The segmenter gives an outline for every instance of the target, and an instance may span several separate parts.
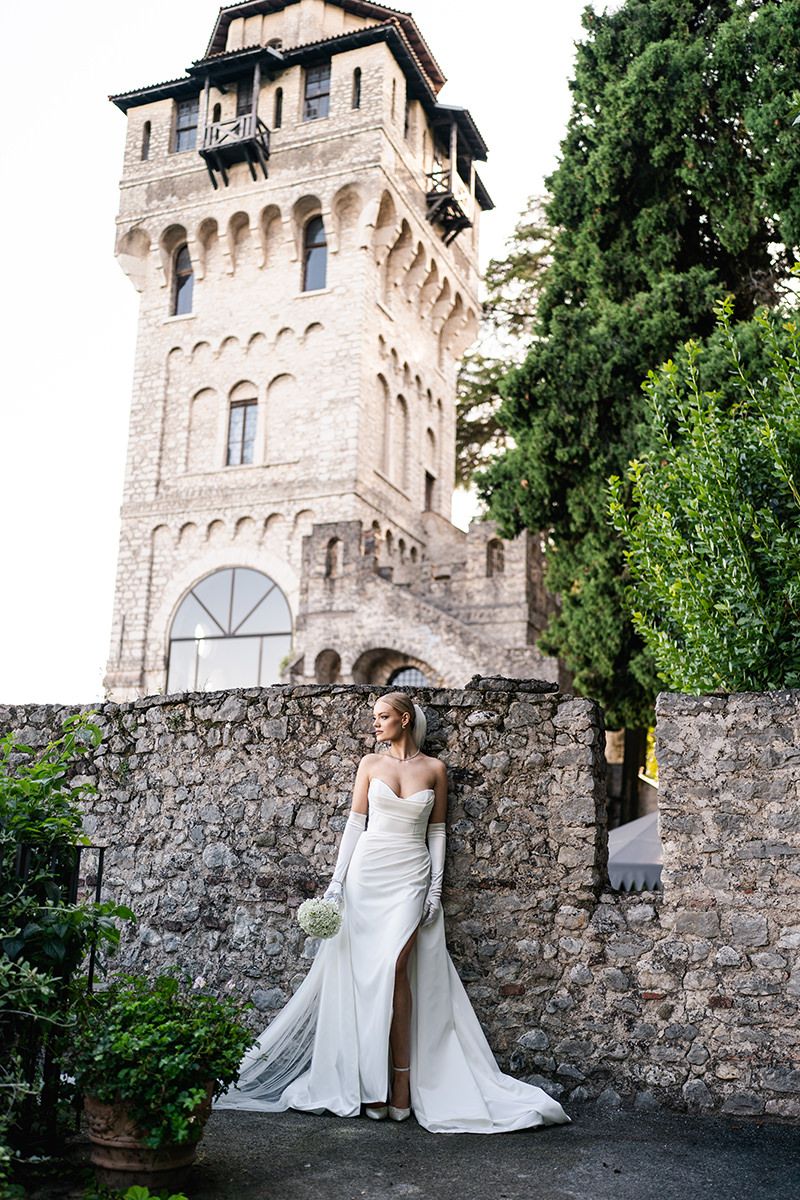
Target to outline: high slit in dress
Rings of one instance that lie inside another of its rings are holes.
[[[397,958],[420,922],[430,879],[430,858],[425,838],[435,793],[430,788],[401,799],[382,779],[370,782],[368,827],[357,843],[345,878],[342,927],[336,936],[321,943],[307,977],[244,1058],[237,1083],[218,1100],[216,1107],[268,1111],[300,1110],[358,1117],[362,1104],[383,1102],[389,1091],[390,1067],[389,1039]],[[418,1123],[433,1133],[491,1133],[570,1121],[561,1106],[541,1089],[501,1073],[446,948],[441,907],[431,925],[420,928],[407,965],[412,997],[410,1052],[411,1105]]]

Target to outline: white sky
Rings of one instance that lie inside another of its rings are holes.
[[[0,702],[89,702],[100,698],[110,630],[138,298],[112,256],[126,117],[107,101],[107,95],[175,77],[204,52],[218,9],[217,0],[43,0],[35,5],[8,5],[4,10],[0,73],[4,86],[2,221],[6,262],[2,312],[5,391],[0,441],[0,490],[3,576],[0,586]],[[482,260],[500,254],[528,195],[542,191],[542,178],[553,169],[571,105],[568,83],[585,0],[394,0],[395,6],[410,9],[449,80],[440,98],[469,107],[492,152],[480,171],[497,208],[482,221]]]

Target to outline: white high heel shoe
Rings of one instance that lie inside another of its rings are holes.
[[[375,1120],[385,1120],[389,1114],[389,1106],[385,1104],[365,1107],[365,1115],[369,1118]]]
[[[403,1108],[399,1108],[388,1104],[388,1115],[389,1119],[398,1122],[404,1121],[410,1117],[411,1111],[411,1107]],[[394,1067],[393,1070],[399,1072],[405,1072],[410,1071],[410,1067],[400,1068]]]

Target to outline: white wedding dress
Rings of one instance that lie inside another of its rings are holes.
[[[308,975],[243,1060],[239,1081],[218,1100],[216,1107],[266,1111],[302,1110],[358,1117],[363,1103],[383,1103],[388,1095],[390,1075],[389,1034],[392,1014],[395,966],[400,951],[419,924],[430,879],[430,858],[424,837],[435,798],[432,788],[401,799],[384,781],[372,779],[369,788],[369,822],[355,848],[345,879],[342,927],[336,936],[321,943]],[[411,1106],[418,1123],[433,1133],[493,1133],[570,1121],[560,1105],[541,1089],[501,1073],[446,948],[441,907],[432,923],[420,929],[407,966],[412,996],[410,1055]]]

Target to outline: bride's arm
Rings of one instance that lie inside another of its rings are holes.
[[[323,898],[338,900],[342,897],[345,876],[355,847],[365,828],[368,805],[367,795],[369,783],[369,771],[367,760],[372,756],[367,756],[361,760],[357,771],[352,806],[342,835],[336,864],[332,878]]]
[[[435,770],[434,792],[435,796],[427,831],[427,837],[431,863],[431,880],[422,913],[421,926],[432,924],[440,911],[446,844],[447,782],[446,768],[443,763],[437,762]]]

